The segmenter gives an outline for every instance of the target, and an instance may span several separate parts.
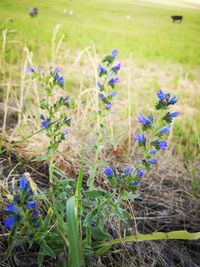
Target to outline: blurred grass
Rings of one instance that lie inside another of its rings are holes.
[[[175,2],[171,1],[172,5],[165,5],[142,1],[120,0],[73,0],[69,1],[63,0],[59,0],[55,1],[51,0],[46,1],[26,0],[0,0],[0,25],[9,18],[12,18],[13,22],[8,23],[10,27],[17,29],[17,39],[26,44],[30,50],[34,51],[38,58],[50,56],[50,47],[53,27],[58,24],[63,24],[62,30],[65,34],[65,40],[69,48],[73,50],[81,49],[93,42],[94,42],[98,52],[103,54],[116,46],[121,52],[122,57],[125,57],[131,53],[136,58],[151,60],[158,61],[156,60],[185,64],[193,66],[200,66],[200,9],[191,3],[191,8],[182,7],[180,3],[176,7]],[[39,13],[38,18],[31,18],[28,14],[28,8],[32,6],[38,7]],[[170,17],[175,14],[184,15],[183,23],[172,23]],[[65,9],[74,11],[72,15],[63,13]],[[15,60],[20,55],[15,55]]]

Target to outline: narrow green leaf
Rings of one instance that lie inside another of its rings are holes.
[[[157,232],[150,234],[142,234],[124,237],[125,238],[119,238],[104,242],[100,243],[99,244],[100,249],[97,249],[94,254],[97,255],[101,255],[98,253],[100,253],[104,250],[100,250],[104,248],[106,252],[108,246],[112,246],[112,245],[128,243],[133,242],[149,241],[156,240],[168,240],[172,239],[179,240],[193,240],[200,239],[200,232],[192,233],[190,233],[184,230],[180,230],[182,231],[174,231],[166,233],[162,232]]]
[[[82,259],[82,255],[81,250],[79,229],[75,214],[75,197],[73,196],[74,197],[69,198],[66,204],[66,205],[67,225],[69,230],[68,232],[69,248],[69,266],[72,267],[80,267],[81,265]]]
[[[75,198],[75,210],[76,220],[78,217],[78,207],[79,207],[82,213],[81,193],[83,177],[83,170],[84,154],[84,146],[82,149],[82,153],[81,164],[78,178],[76,187]]]

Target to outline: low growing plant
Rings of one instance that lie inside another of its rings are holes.
[[[49,139],[49,144],[45,153],[36,159],[40,161],[45,160],[49,165],[49,190],[41,191],[31,180],[25,177],[20,177],[18,181],[13,182],[15,186],[8,198],[9,202],[5,208],[3,224],[10,231],[8,251],[2,260],[6,260],[11,254],[13,247],[27,243],[30,247],[36,242],[40,248],[38,255],[38,265],[41,266],[45,256],[53,257],[58,266],[92,266],[92,256],[101,255],[110,249],[112,245],[124,242],[131,242],[172,238],[176,239],[194,239],[199,238],[200,234],[193,234],[183,231],[167,233],[156,233],[149,235],[136,235],[123,238],[113,239],[109,232],[109,223],[117,217],[125,222],[131,217],[122,204],[127,201],[134,201],[136,192],[138,193],[140,185],[144,176],[158,161],[157,154],[166,150],[168,146],[168,136],[173,120],[180,114],[175,111],[167,111],[177,103],[177,97],[159,90],[154,113],[146,115],[140,114],[137,119],[141,129],[133,137],[141,150],[142,158],[138,162],[136,167],[126,165],[120,169],[107,163],[102,171],[98,169],[100,147],[104,140],[105,118],[113,107],[113,99],[117,94],[115,86],[119,81],[117,75],[121,67],[121,63],[115,64],[118,53],[117,49],[108,54],[97,68],[99,79],[97,86],[98,95],[97,122],[97,129],[94,161],[90,175],[84,174],[84,148],[83,146],[79,175],[77,179],[70,179],[55,165],[55,156],[58,151],[60,143],[66,139],[69,133],[68,129],[71,123],[71,118],[68,113],[70,106],[70,97],[64,95],[55,100],[55,92],[64,88],[64,79],[60,74],[60,68],[50,69],[47,74],[35,68],[29,67],[29,71],[34,79],[38,81],[44,90],[45,96],[41,101],[40,107],[43,112],[40,116],[42,129]],[[96,185],[97,171],[102,173],[106,182],[109,186],[109,191]],[[87,183],[83,186],[83,178],[88,179]]]

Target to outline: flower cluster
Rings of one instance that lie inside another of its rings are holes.
[[[153,165],[157,163],[157,159],[155,159],[155,156],[159,150],[167,150],[168,143],[164,138],[170,131],[171,127],[170,123],[174,120],[172,119],[175,118],[180,114],[177,112],[167,112],[164,116],[162,112],[160,118],[155,121],[151,113],[147,118],[141,114],[139,115],[138,120],[142,127],[141,131],[135,135],[135,139],[140,147],[142,147],[144,151],[144,156],[141,162],[140,166],[147,170]],[[165,93],[160,89],[157,94],[158,100],[155,106],[157,110],[164,110],[168,109],[172,105],[173,105],[178,101],[176,96],[171,97],[169,93]],[[150,130],[151,136],[148,141],[144,133]]]
[[[143,172],[141,169],[136,169],[135,171],[130,167],[126,167],[121,171],[118,170],[114,167],[106,166],[104,169],[104,173],[106,177],[107,177],[110,184],[118,190],[135,190],[139,184],[144,173]]]
[[[143,158],[135,170],[129,167],[124,168],[124,170],[120,172],[114,167],[107,166],[104,170],[104,174],[108,179],[109,183],[114,187],[121,190],[135,190],[141,181],[142,178],[146,171],[150,169],[151,165],[154,165],[158,162],[155,156],[159,150],[163,150],[163,151],[167,149],[168,144],[164,137],[169,134],[171,127],[171,122],[180,114],[177,112],[168,112],[165,114],[162,113],[160,117],[156,121],[152,114],[145,116],[141,114],[138,117],[138,121],[141,126],[141,131],[135,135],[135,139],[138,144],[143,150]],[[177,96],[170,97],[170,94],[164,93],[161,89],[157,95],[158,99],[158,103],[156,105],[156,110],[164,110],[169,109],[170,105],[174,105],[177,101]],[[148,139],[146,136],[147,132],[151,135]]]
[[[98,67],[98,75],[100,79],[97,84],[97,85],[99,89],[99,97],[102,107],[108,110],[111,109],[112,105],[112,101],[115,96],[116,98],[117,93],[114,89],[116,85],[119,81],[119,78],[116,76],[121,67],[121,63],[114,65],[114,62],[118,54],[118,52],[115,48],[111,53],[111,54],[106,56]]]
[[[64,96],[59,97],[57,101],[51,104],[51,97],[54,93],[55,85],[62,89],[64,86],[64,78],[59,75],[60,68],[55,68],[54,70],[50,69],[49,73],[45,74],[39,71],[34,70],[32,67],[29,67],[29,72],[32,73],[33,77],[37,79],[45,89],[47,94],[47,98],[42,100],[39,107],[43,110],[43,114],[40,114],[41,123],[41,127],[46,131],[47,136],[51,139],[51,143],[49,147],[48,146],[48,151],[55,151],[61,141],[65,139],[69,132],[68,128],[71,124],[71,118],[67,116],[65,112],[65,108],[69,108],[71,100],[69,96],[62,97]]]
[[[12,202],[8,204],[4,211],[6,217],[3,221],[4,226],[8,229],[12,229],[14,226],[18,226],[20,230],[20,231],[24,232],[29,231],[27,232],[31,233],[31,228],[36,229],[40,226],[41,220],[40,212],[37,208],[37,205],[35,201],[34,202],[34,197],[33,190],[31,189],[29,181],[23,176],[21,176],[19,181],[19,185],[16,189],[13,196],[12,197]]]

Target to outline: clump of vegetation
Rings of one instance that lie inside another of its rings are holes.
[[[150,235],[141,235],[127,236],[115,239],[111,234],[108,227],[109,222],[118,218],[126,223],[130,217],[129,209],[124,204],[135,199],[140,193],[140,185],[144,177],[157,163],[157,154],[168,149],[168,135],[173,121],[180,113],[167,110],[177,103],[177,97],[166,93],[162,90],[158,90],[155,111],[145,116],[141,114],[137,117],[140,125],[140,131],[133,135],[141,152],[142,158],[138,161],[137,166],[126,165],[120,169],[107,162],[103,170],[99,170],[99,156],[101,152],[100,147],[105,142],[104,137],[105,126],[104,121],[112,108],[114,98],[118,95],[115,86],[119,81],[118,74],[121,68],[121,63],[115,63],[118,53],[116,49],[106,56],[98,67],[98,79],[96,94],[98,104],[95,119],[98,125],[94,140],[95,155],[89,175],[85,173],[83,167],[86,163],[84,158],[85,148],[82,146],[81,164],[78,178],[68,178],[55,163],[55,153],[62,141],[68,138],[70,125],[74,122],[69,113],[72,98],[64,95],[55,100],[55,91],[64,88],[64,79],[60,74],[60,68],[51,69],[46,73],[31,67],[27,68],[33,77],[40,83],[47,96],[40,101],[40,107],[42,111],[40,115],[42,129],[50,141],[44,154],[34,161],[47,161],[49,168],[49,188],[41,191],[29,177],[21,176],[18,181],[13,180],[13,186],[6,202],[9,202],[4,210],[3,226],[9,230],[8,247],[7,252],[2,261],[6,260],[11,254],[14,247],[25,244],[31,247],[34,243],[39,246],[38,263],[41,267],[45,256],[53,257],[58,265],[75,267],[82,266],[92,266],[92,257],[104,254],[114,245],[122,243],[146,240],[173,239],[199,239],[200,233],[193,234],[183,231],[164,233],[157,232]],[[102,186],[94,184],[98,172],[104,174],[105,181],[109,186],[107,190]]]

